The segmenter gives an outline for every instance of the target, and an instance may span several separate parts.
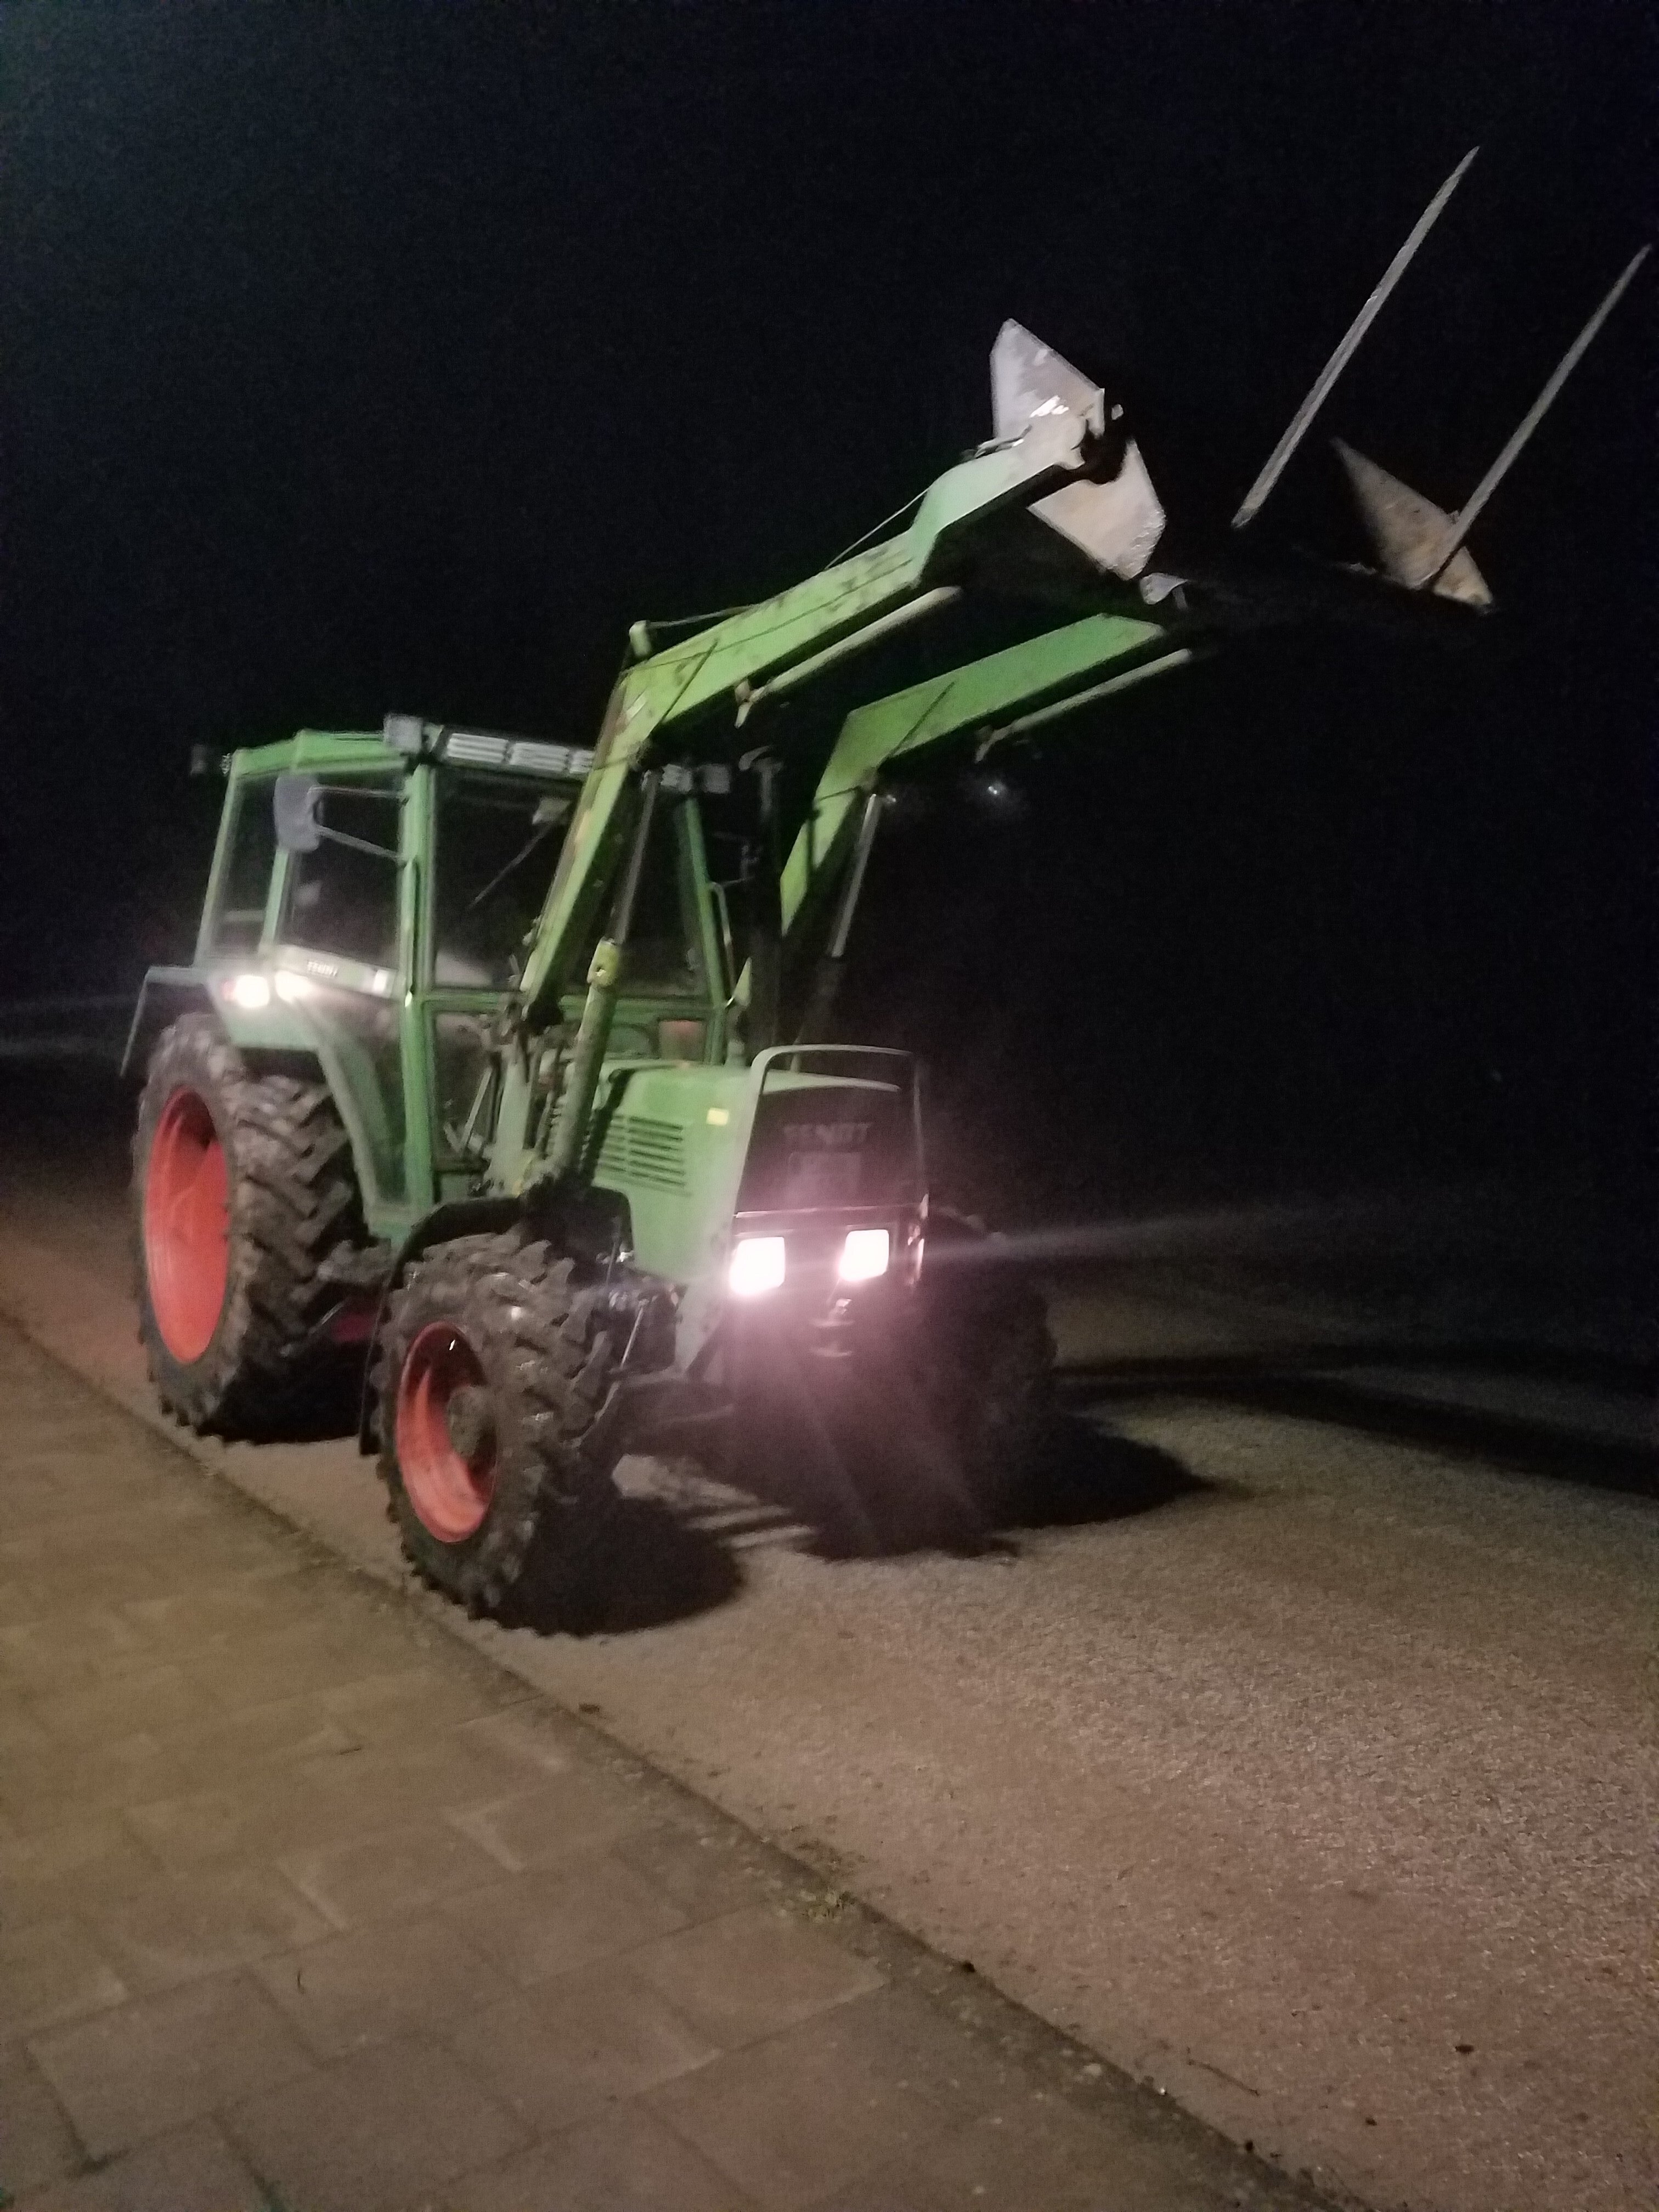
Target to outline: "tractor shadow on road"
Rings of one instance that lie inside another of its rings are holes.
[[[776,1534],[823,1560],[904,1557],[927,1552],[970,1556],[1018,1549],[1018,1534],[1042,1528],[1103,1523],[1160,1509],[1215,1488],[1168,1451],[1111,1432],[1101,1425],[1062,1413],[1056,1420],[1040,1463],[992,1512],[969,1500],[957,1471],[926,1452],[896,1451],[881,1466],[787,1455],[752,1460],[741,1476],[744,1492],[781,1520]]]
[[[1050,1450],[1006,1516],[1008,1527],[1025,1529],[1103,1523],[1154,1511],[1196,1497],[1217,1494],[1224,1487],[1197,1474],[1172,1452],[1119,1434],[1097,1419],[1088,1420],[1066,1412],[1056,1420]]]
[[[500,1618],[505,1625],[545,1635],[562,1631],[578,1636],[624,1634],[666,1626],[714,1610],[738,1596],[744,1581],[741,1559],[720,1531],[680,1494],[672,1468],[623,1477],[620,1503],[607,1522],[602,1565],[576,1599],[564,1583],[532,1570]],[[645,1470],[648,1463],[632,1462],[635,1470]]]
[[[619,1505],[607,1529],[603,1567],[574,1604],[567,1585],[531,1572],[501,1618],[504,1625],[542,1634],[618,1635],[659,1627],[715,1610],[741,1595],[749,1552],[788,1549],[829,1562],[912,1557],[928,1553],[970,1557],[1017,1551],[1018,1534],[1042,1528],[1105,1523],[1160,1509],[1221,1487],[1198,1477],[1172,1454],[1069,1415],[1060,1418],[1042,1465],[1004,1512],[991,1518],[964,1510],[960,1497],[927,1481],[925,1467],[908,1486],[888,1467],[877,1483],[846,1467],[805,1470],[799,1458],[758,1455],[745,1462],[741,1485],[687,1461],[631,1459],[618,1470]]]

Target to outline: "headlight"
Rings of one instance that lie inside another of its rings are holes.
[[[846,1237],[837,1271],[843,1282],[862,1282],[875,1279],[886,1273],[890,1264],[890,1242],[887,1228],[851,1230]]]
[[[240,973],[221,986],[222,996],[240,1008],[251,1011],[262,1010],[269,1006],[271,995],[270,982],[263,975],[254,973]]]
[[[733,1295],[747,1297],[760,1295],[780,1287],[785,1279],[785,1240],[781,1236],[739,1238],[733,1249],[728,1271],[728,1285]]]

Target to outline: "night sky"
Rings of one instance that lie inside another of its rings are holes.
[[[582,740],[592,734],[631,620],[752,599],[817,567],[988,432],[986,354],[1011,313],[1125,395],[1167,507],[1227,512],[1425,200],[1470,143],[1483,155],[1328,411],[1339,431],[1449,507],[1465,495],[1594,302],[1650,228],[1656,40],[1642,4],[1278,4],[914,5],[12,5],[3,13],[4,876],[0,878],[0,995],[118,987],[188,946],[219,793],[185,777],[191,745],[264,742],[301,726],[375,726],[390,707]],[[884,841],[859,932],[848,1023],[925,1048],[968,1186],[1092,1202],[1491,1173],[1620,1178],[1644,1150],[1651,1010],[1655,276],[1648,270],[1479,528],[1474,544],[1500,611],[1446,643],[1306,634],[1259,641],[1014,764],[1024,811],[993,829],[950,787]],[[1322,528],[1322,445],[1298,459],[1275,528]]]

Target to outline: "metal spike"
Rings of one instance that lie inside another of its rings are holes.
[[[1340,342],[1270,454],[1233,519],[1233,528],[1243,528],[1261,508],[1347,363],[1480,151],[1478,146],[1470,149],[1434,196]]]
[[[1462,546],[1473,526],[1651,251],[1650,246],[1644,246],[1632,258],[1567,350],[1538,397],[1452,522],[1448,533],[1435,550],[1431,564],[1413,582],[1425,585],[1443,572]]]

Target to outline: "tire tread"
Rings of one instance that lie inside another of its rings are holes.
[[[349,1361],[318,1331],[341,1293],[320,1274],[328,1259],[367,1243],[348,1135],[325,1084],[281,1073],[254,1072],[208,1016],[189,1013],[165,1030],[152,1053],[133,1146],[133,1182],[141,1336],[161,1401],[179,1420],[199,1432],[257,1441],[301,1430]],[[204,1096],[219,1128],[231,1176],[230,1264],[225,1306],[213,1340],[198,1361],[182,1364],[166,1349],[149,1304],[143,1230],[144,1180],[155,1126],[168,1096],[185,1084]]]
[[[568,1618],[589,1597],[616,1492],[587,1445],[614,1367],[615,1346],[599,1310],[596,1287],[579,1281],[574,1262],[518,1229],[433,1246],[412,1266],[391,1302],[374,1373],[383,1481],[406,1555],[422,1577],[477,1613],[495,1613],[532,1582],[539,1601]],[[462,1545],[442,1545],[421,1523],[403,1486],[396,1451],[395,1407],[401,1364],[419,1329],[441,1318],[462,1328],[492,1379],[500,1439],[495,1498],[483,1527]]]

